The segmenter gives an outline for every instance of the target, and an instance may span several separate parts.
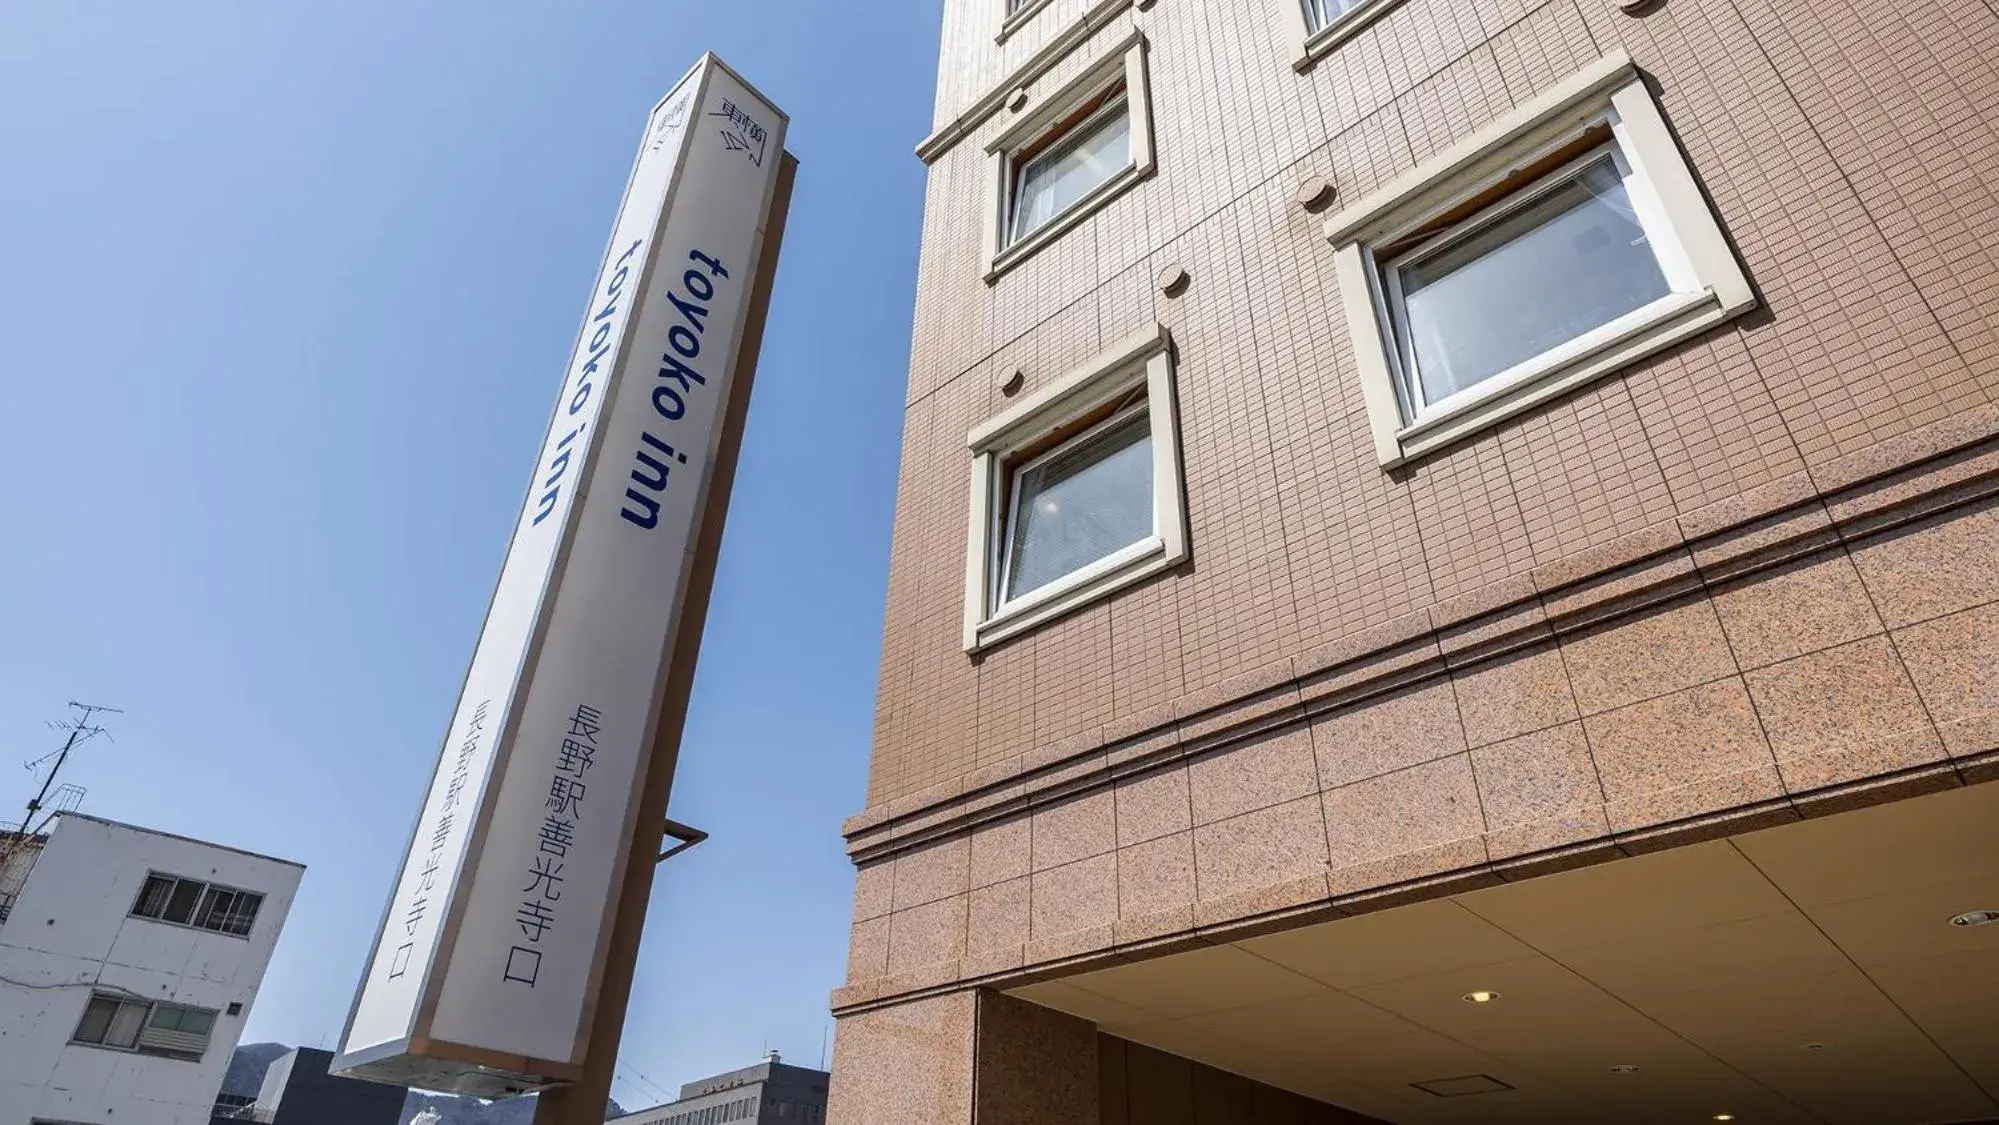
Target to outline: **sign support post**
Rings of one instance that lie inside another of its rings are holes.
[[[660,842],[704,626],[757,362],[797,166],[789,152],[782,154],[762,253],[724,419],[709,500],[699,532],[674,659],[666,670],[665,694],[638,809],[637,830],[632,837],[603,976],[580,1077],[574,1084],[552,1088],[539,1094],[533,1125],[603,1125],[627,1014],[631,987],[657,865],[661,859]]]

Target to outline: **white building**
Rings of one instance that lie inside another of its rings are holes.
[[[0,838],[0,1125],[205,1125],[303,873],[302,865],[68,812],[45,837]]]

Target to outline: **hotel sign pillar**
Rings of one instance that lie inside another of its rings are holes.
[[[617,1052],[768,301],[796,163],[783,150],[787,118],[717,58],[706,55],[653,110],[453,718],[348,1019],[334,1073],[490,1098],[548,1089],[537,1122],[600,1122]]]

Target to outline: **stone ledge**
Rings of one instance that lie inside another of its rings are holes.
[[[1926,765],[1789,796],[1781,795],[1723,812],[1697,815],[1498,860],[1472,861],[1453,868],[1423,870],[1425,857],[1481,851],[1497,833],[1491,832],[1357,865],[1342,872],[1283,881],[1221,899],[1067,933],[992,957],[947,961],[851,982],[832,992],[833,1012],[839,1016],[976,987],[1009,988],[1211,945],[1215,945],[1588,866],[1620,857],[1645,854],[1981,781],[1999,780],[1999,750],[1954,764]],[[1361,887],[1360,867],[1400,880]],[[1356,889],[1333,893],[1342,883]]]
[[[1251,671],[1167,705],[1119,719],[1017,758],[1023,771],[1007,777],[990,768],[889,801],[851,817],[843,825],[850,857],[857,862],[875,859],[1205,752],[1444,673],[1480,664],[1561,633],[1613,624],[1663,600],[1768,570],[1801,557],[1999,492],[1999,407],[1979,408],[1692,512]]]

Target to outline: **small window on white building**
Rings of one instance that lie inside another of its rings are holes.
[[[987,146],[991,171],[986,276],[988,283],[1154,171],[1145,39],[1135,33],[1075,79],[1023,108],[1019,118]]]
[[[212,1010],[165,1003],[155,1004],[137,1046],[138,1052],[197,1062],[206,1053],[217,1014]]]
[[[136,1051],[153,1007],[149,1002],[98,993],[91,996],[72,1039],[75,1043]]]
[[[252,892],[236,891],[211,886],[193,923],[197,927],[235,936],[248,936],[260,909],[263,896]]]
[[[249,936],[263,901],[263,894],[211,885],[202,881],[154,873],[148,875],[131,911],[131,915],[241,937]]]
[[[972,652],[1184,561],[1188,553],[1180,473],[1170,339],[1161,326],[1128,338],[971,432],[967,441],[973,459],[964,644]]]
[[[177,882],[174,878],[149,873],[131,912],[135,917],[160,918],[163,914]]]
[[[1393,466],[1468,436],[1746,311],[1754,305],[1753,293],[1650,94],[1628,58],[1619,54],[1569,79],[1327,221],[1344,308],[1379,461]]]

